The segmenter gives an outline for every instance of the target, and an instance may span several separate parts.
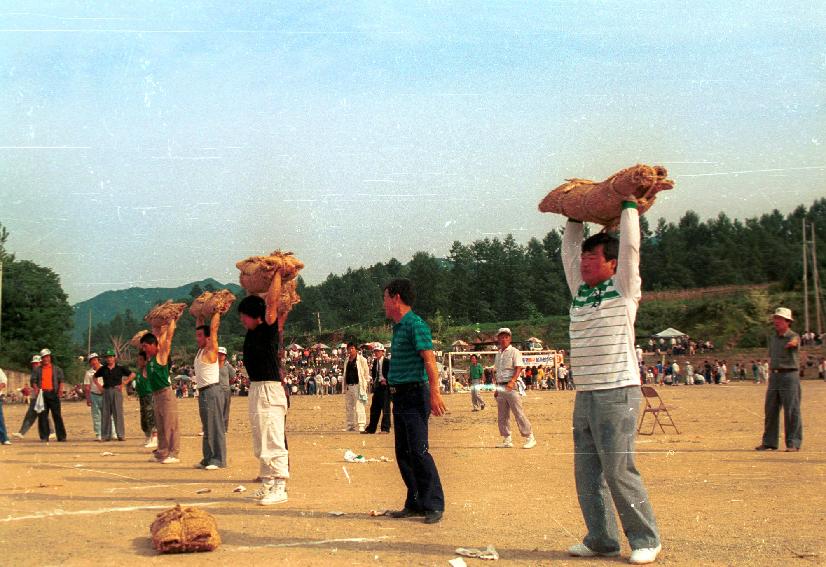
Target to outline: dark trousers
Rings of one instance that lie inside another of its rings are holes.
[[[393,419],[395,426],[395,454],[400,472],[407,489],[407,494],[404,507],[417,511],[444,511],[444,495],[437,468],[428,448],[428,421],[430,413],[430,394],[428,382],[414,387],[395,386],[392,394],[393,408]]]
[[[43,399],[45,408],[38,416],[38,431],[41,441],[48,441],[50,429],[48,419],[49,412],[51,412],[55,427],[56,436],[58,441],[66,441],[67,436],[61,413],[61,403],[56,391],[47,391],[43,390]]]
[[[380,425],[381,431],[389,432],[391,427],[391,420],[390,413],[391,407],[390,398],[390,394],[387,386],[379,385],[375,387],[370,409],[370,417],[369,422],[365,430],[370,433],[375,433],[381,416],[381,423]]]
[[[202,451],[203,457],[201,461],[202,466],[215,465],[221,467],[226,467],[226,443],[224,419],[224,412],[226,397],[223,389],[218,384],[199,389],[198,404],[203,433],[202,442]]]
[[[32,396],[32,397],[20,428],[18,433],[22,436],[26,436],[25,435],[34,423],[38,421],[38,413],[34,409],[35,403],[36,405],[37,396]],[[50,424],[50,432],[53,430]]]
[[[146,437],[149,438],[155,430],[155,425],[154,408],[152,394],[149,394],[144,396],[139,397],[141,428]]]
[[[765,401],[765,421],[762,445],[777,448],[779,433],[779,416],[781,405],[784,411],[784,421],[785,443],[787,448],[800,448],[802,444],[802,424],[800,404],[801,400],[801,387],[797,371],[775,373],[771,371]]]
[[[3,404],[4,398],[0,395],[0,443],[4,443],[9,440],[4,419],[3,412]]]
[[[228,431],[229,415],[230,411],[230,407],[232,396],[232,392],[230,388],[225,388],[221,387],[225,397],[225,403],[223,411],[223,416],[224,426],[225,432]]]

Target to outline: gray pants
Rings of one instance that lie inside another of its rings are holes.
[[[635,549],[656,547],[660,541],[652,506],[634,461],[636,428],[641,401],[641,391],[638,386],[603,390],[576,392],[573,420],[575,457],[575,476],[578,498],[588,532],[583,542],[588,548],[601,553],[620,551],[618,530],[611,504],[612,500],[631,548]]]
[[[779,433],[779,413],[782,405],[784,413],[785,444],[787,448],[800,448],[802,444],[801,391],[801,386],[797,371],[777,373],[772,372],[769,379],[765,401],[765,421],[762,445],[777,448]]]
[[[202,466],[213,465],[221,467],[226,467],[226,441],[224,421],[224,410],[226,399],[223,389],[217,385],[200,389],[198,398],[199,412],[203,431],[202,446],[203,453]]]
[[[480,381],[472,381],[471,386],[471,393],[472,405],[473,409],[481,409],[485,407],[485,404],[481,397],[480,393],[480,389],[481,385]]]
[[[225,429],[226,433],[228,430],[230,407],[232,397],[232,393],[230,388],[225,388],[221,387],[225,397],[225,404],[223,413],[223,417]]]
[[[104,388],[101,415],[101,436],[104,441],[112,438],[112,424],[114,420],[117,438],[121,440],[125,438],[125,430],[123,410],[123,400],[121,391],[117,388]]]
[[[526,438],[532,434],[532,429],[529,421],[523,410],[521,397],[516,389],[509,391],[501,384],[497,389],[498,428],[502,437],[508,437],[511,435],[510,422],[510,413],[513,412],[516,423],[521,435]]]

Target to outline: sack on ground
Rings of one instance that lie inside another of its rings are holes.
[[[159,513],[150,528],[154,548],[162,553],[176,553],[210,551],[214,550],[221,544],[221,540],[214,517],[203,510],[193,507],[182,508],[179,504],[173,508]]]
[[[543,212],[558,213],[579,221],[597,223],[610,228],[617,226],[621,211],[622,202],[633,196],[637,199],[639,213],[643,214],[652,206],[659,191],[672,189],[675,183],[667,177],[667,171],[664,167],[639,164],[616,173],[604,181],[596,182],[585,179],[570,179],[550,192],[539,204],[539,210]]]

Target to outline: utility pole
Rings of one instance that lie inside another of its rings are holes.
[[[89,314],[88,323],[87,346],[87,357],[91,352],[91,337],[92,321],[92,317],[91,306],[88,313]]]
[[[320,312],[316,312],[318,325],[318,331],[320,335],[322,332],[322,326],[320,316]]]
[[[813,281],[815,296],[816,322],[818,335],[823,334],[822,319],[821,291],[815,241],[816,236],[813,222],[811,225],[812,266],[813,270]]]
[[[803,283],[804,291],[803,295],[804,299],[804,332],[808,332],[810,326],[809,315],[808,292],[808,256],[809,252],[807,242],[806,220],[805,217],[802,221],[803,232],[802,230],[803,240],[802,238],[803,246],[802,250],[803,254]]]

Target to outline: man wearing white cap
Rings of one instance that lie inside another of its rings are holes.
[[[522,436],[527,440],[522,447],[529,450],[537,445],[530,422],[524,412],[521,397],[516,387],[517,382],[523,369],[521,352],[511,345],[512,335],[509,328],[500,328],[497,333],[499,348],[495,356],[494,365],[496,388],[493,395],[497,401],[499,431],[504,440],[496,447],[503,448],[513,448],[510,426],[510,413],[513,412],[516,423]]]
[[[34,409],[37,399],[38,393],[36,389],[32,387],[32,393],[30,397],[29,406],[25,415],[19,431],[14,433],[13,436],[19,439],[23,438],[31,427],[38,419],[38,414]],[[30,385],[32,385],[35,371],[41,366],[42,362],[40,355],[34,355],[31,361]],[[50,438],[53,438],[53,430],[50,423]]]
[[[789,328],[793,320],[791,310],[781,306],[775,310],[772,321],[775,332],[771,334],[769,343],[770,369],[769,381],[765,401],[765,414],[764,431],[761,445],[754,448],[759,451],[776,450],[778,446],[779,428],[779,413],[782,405],[784,411],[784,426],[786,451],[791,452],[799,451],[802,444],[802,423],[800,406],[801,388],[799,377],[799,354],[800,336]]]
[[[225,431],[228,431],[229,414],[231,399],[231,382],[235,379],[236,373],[235,368],[227,361],[227,349],[224,347],[218,347],[218,353],[219,375],[219,382],[222,390],[225,396],[225,403],[223,412],[223,416]]]
[[[96,441],[101,441],[101,414],[103,399],[103,386],[102,381],[94,376],[96,371],[101,367],[101,362],[97,353],[90,353],[87,358],[90,368],[86,372],[84,376],[84,391],[87,403],[91,410],[91,414]]]
[[[373,347],[374,357],[370,371],[373,390],[373,397],[370,409],[370,418],[367,426],[362,433],[367,434],[375,434],[379,426],[381,433],[386,434],[390,432],[391,425],[390,408],[390,395],[387,383],[387,377],[389,373],[389,361],[385,356],[385,346],[380,342],[376,342]]]
[[[62,368],[53,364],[50,349],[43,349],[40,353],[42,363],[40,367],[36,368],[31,380],[34,388],[42,391],[43,402],[45,407],[38,417],[38,432],[42,442],[48,442],[50,437],[49,430],[48,416],[51,412],[54,423],[57,441],[65,443],[67,436],[61,413],[61,399],[64,379],[64,374]]]

